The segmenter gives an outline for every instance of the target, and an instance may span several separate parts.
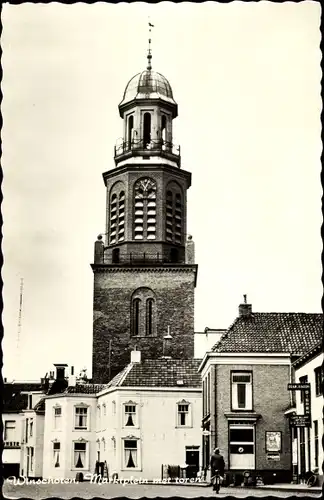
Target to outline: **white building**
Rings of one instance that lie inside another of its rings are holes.
[[[323,349],[323,342],[319,342],[316,347],[311,350],[294,362],[293,366],[295,370],[295,379],[297,383],[310,383],[310,427],[300,427],[293,429],[294,450],[293,465],[297,466],[297,473],[299,477],[303,477],[308,471],[313,471],[318,467],[321,481],[323,481],[323,475],[322,466],[324,458],[322,442],[323,432],[323,364],[324,360]],[[295,414],[300,415],[305,415],[305,395],[304,391],[296,391],[295,396]]]
[[[85,478],[96,472],[103,472],[104,466],[110,478],[113,474],[118,474],[119,478],[134,478],[151,480],[165,478],[170,473],[177,476],[184,467],[188,476],[195,477],[201,466],[201,383],[198,371],[199,360],[176,360],[168,358],[140,361],[140,351],[134,351],[131,363],[106,385],[88,384],[69,386],[63,394],[52,395],[46,398],[43,459],[43,477],[75,478],[78,472],[82,472]]]

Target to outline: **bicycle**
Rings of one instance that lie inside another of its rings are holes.
[[[320,469],[316,468],[308,474],[308,477],[306,481],[306,485],[309,487],[311,487],[316,486],[318,482],[319,470]]]
[[[215,470],[215,475],[211,477],[211,482],[213,486],[213,490],[217,493],[219,493],[221,482],[221,478],[219,470]]]

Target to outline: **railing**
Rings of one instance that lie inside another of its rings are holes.
[[[155,264],[184,263],[184,258],[180,257],[178,252],[156,253],[145,252],[143,253],[137,253],[121,254],[118,256],[111,255],[109,256],[105,254],[104,257],[104,264],[136,265]]]
[[[128,152],[143,151],[151,152],[168,153],[176,156],[180,156],[180,146],[163,140],[147,141],[142,139],[140,140],[124,141],[119,144],[115,145],[115,157],[121,156]]]
[[[20,442],[14,441],[4,441],[4,448],[20,448]]]

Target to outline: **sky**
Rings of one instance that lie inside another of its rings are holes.
[[[318,2],[235,2],[227,3],[149,3],[39,4],[3,5],[2,61],[3,171],[3,270],[4,377],[20,379],[38,379],[52,369],[52,363],[67,363],[79,369],[86,367],[91,374],[93,274],[90,265],[93,261],[93,245],[98,233],[105,233],[105,189],[101,173],[114,167],[113,148],[123,129],[118,107],[128,80],[146,67],[148,17],[152,25],[152,67],[169,79],[180,114],[174,122],[174,142],[181,145],[182,168],[192,173],[192,185],[188,193],[188,232],[195,241],[198,279],[195,297],[195,331],[202,331],[206,328],[227,328],[234,320],[245,293],[255,312],[320,312],[322,292],[321,275],[321,172],[320,21],[321,10]],[[19,288],[21,277],[24,281],[21,329],[18,343]]]

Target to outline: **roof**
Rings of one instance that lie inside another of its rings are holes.
[[[36,404],[33,409],[36,412],[45,412],[45,398],[41,398]]]
[[[89,383],[85,384],[78,384],[75,386],[70,386],[63,392],[66,394],[96,394],[106,387],[107,387],[107,385],[101,384],[96,384]]]
[[[5,383],[3,387],[3,407],[2,409],[3,413],[18,413],[28,407],[28,392],[33,391],[38,391],[42,390],[42,386],[40,382],[38,383],[27,382],[25,383],[17,383],[14,382],[10,383]],[[27,393],[22,395],[22,392]]]
[[[161,358],[159,359],[146,359],[139,363],[131,363],[110,382],[107,386],[138,387],[179,387],[201,388],[201,379],[198,370],[201,360],[199,359],[189,359],[183,360],[168,358]],[[184,382],[179,384],[178,382]]]
[[[293,313],[251,313],[250,315],[238,317],[227,331],[215,345],[212,350],[216,352],[230,353],[231,352],[258,352],[262,353],[271,352],[288,352],[293,355],[303,355],[320,341],[323,336],[323,314]]]
[[[323,354],[323,338],[321,341],[314,346],[304,354],[297,359],[293,364],[295,368],[299,367],[305,364],[316,356],[320,355],[318,354]]]
[[[120,106],[135,99],[160,98],[171,103],[176,104],[174,100],[171,86],[167,79],[160,73],[150,70],[146,70],[135,75],[128,83],[125,90],[122,102],[121,101]]]

